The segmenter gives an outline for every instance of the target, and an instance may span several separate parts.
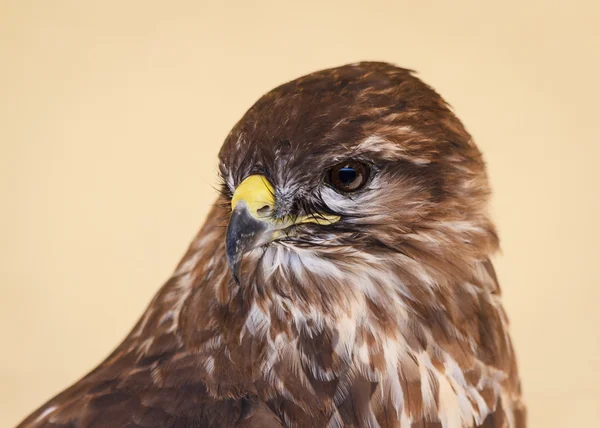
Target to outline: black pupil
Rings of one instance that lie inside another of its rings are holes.
[[[357,177],[357,173],[355,169],[353,167],[347,166],[343,166],[345,167],[340,168],[338,172],[338,177],[341,183],[345,185],[345,186],[349,186]]]

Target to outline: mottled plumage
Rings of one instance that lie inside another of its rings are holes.
[[[500,301],[500,288],[489,258],[498,250],[498,238],[487,211],[489,191],[483,158],[467,132],[439,95],[407,70],[383,63],[360,63],[313,73],[278,87],[261,98],[230,132],[220,153],[220,170],[223,180],[223,193],[170,280],[163,286],[129,336],[100,366],[28,417],[19,427],[429,427],[526,427],[519,380],[506,317]],[[231,214],[231,199],[242,182],[254,174],[270,182],[274,203],[268,217],[273,224],[293,223],[272,240],[249,249],[239,260],[237,282],[228,268],[227,227]],[[337,191],[323,179],[330,167],[349,158],[368,164],[372,175],[359,191],[349,194]],[[299,217],[315,221],[300,223]]]

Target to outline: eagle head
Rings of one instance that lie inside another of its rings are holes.
[[[329,305],[332,312],[347,311],[355,295],[364,294],[384,305],[401,294],[421,295],[423,286],[453,286],[454,277],[471,269],[473,264],[484,259],[498,247],[497,236],[486,212],[489,189],[482,156],[469,135],[443,99],[410,71],[388,64],[367,62],[316,72],[277,87],[259,99],[230,132],[220,152],[220,170],[226,202],[232,208],[226,236],[227,258],[237,283],[268,289],[281,298],[292,298],[295,306],[308,307]]]

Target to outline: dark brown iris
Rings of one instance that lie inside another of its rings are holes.
[[[343,192],[353,192],[363,187],[369,176],[369,167],[363,163],[356,161],[346,161],[338,164],[329,170],[327,177],[327,181],[337,190]]]

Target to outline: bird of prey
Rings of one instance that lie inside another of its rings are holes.
[[[259,99],[229,133],[218,156],[222,188],[213,209],[170,279],[162,287],[130,334],[101,365],[26,418],[18,427],[278,427],[525,428],[525,414],[519,378],[498,282],[489,258],[498,250],[499,241],[487,207],[490,192],[482,154],[446,102],[411,71],[387,63],[363,62],[315,72],[279,86]]]

